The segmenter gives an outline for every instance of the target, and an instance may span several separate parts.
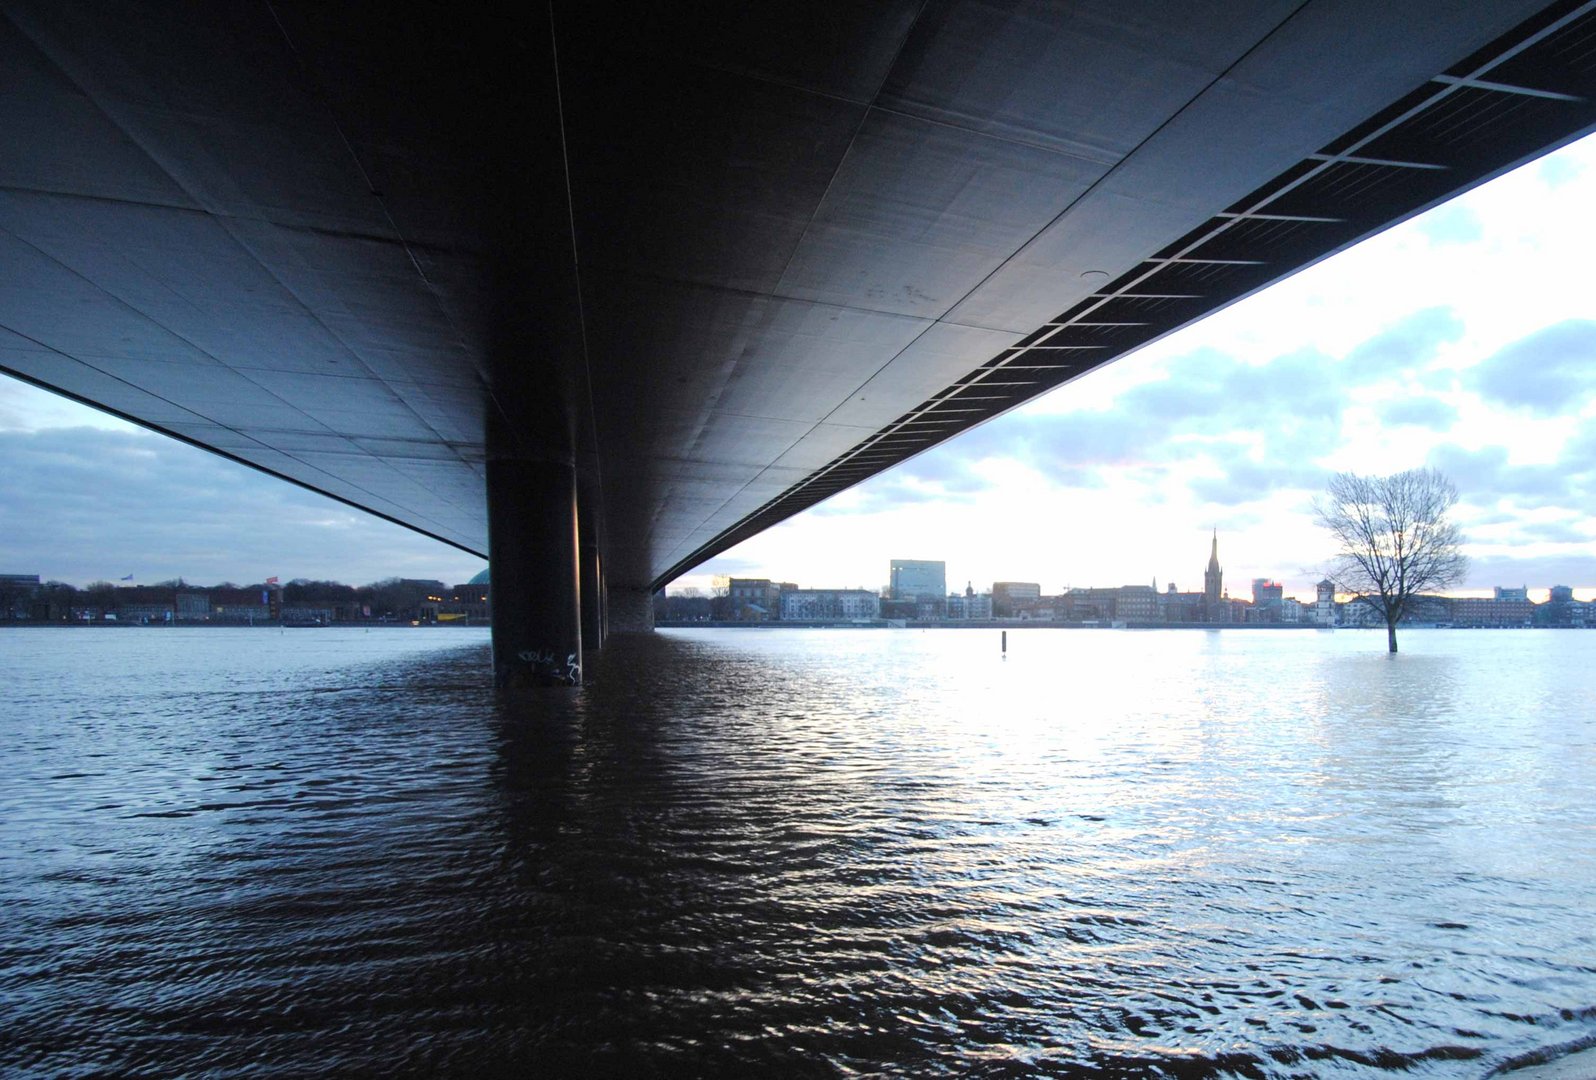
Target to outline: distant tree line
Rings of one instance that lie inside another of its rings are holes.
[[[231,581],[207,586],[189,583],[179,578],[142,585],[97,580],[81,588],[60,581],[47,581],[35,586],[13,582],[0,582],[0,619],[65,620],[82,611],[112,612],[133,607],[175,604],[177,594],[203,594],[211,605],[231,602],[258,603],[273,587],[261,582],[240,585]],[[284,608],[327,607],[346,613],[345,617],[415,619],[430,598],[448,596],[438,581],[390,578],[357,587],[335,581],[298,578],[281,585],[280,602]]]

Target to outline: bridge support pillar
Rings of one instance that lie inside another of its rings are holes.
[[[503,688],[580,685],[582,678],[582,639],[575,470],[569,462],[489,458],[487,469],[490,562],[492,569],[492,646],[496,686]]]
[[[604,634],[603,617],[603,576],[596,530],[587,513],[581,513],[579,524],[580,595],[581,615],[581,635],[583,646],[591,652],[602,647]]]
[[[609,593],[610,628],[612,632],[650,632],[654,629],[653,610],[653,593],[646,589],[628,588],[612,588]]]

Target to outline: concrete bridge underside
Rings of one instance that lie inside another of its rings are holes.
[[[501,682],[573,681],[607,624],[644,621],[652,589],[764,527],[1596,126],[1596,5],[1535,0],[1230,0],[1226,3],[843,0],[818,5],[553,3],[508,16],[492,5],[0,1],[0,368],[493,559],[496,661]]]

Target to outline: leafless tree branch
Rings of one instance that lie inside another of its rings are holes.
[[[1397,652],[1395,628],[1415,596],[1461,582],[1469,565],[1461,550],[1463,535],[1446,517],[1459,498],[1455,486],[1437,471],[1426,467],[1379,478],[1342,472],[1331,479],[1325,495],[1315,502],[1316,520],[1333,535],[1338,551],[1328,575],[1339,591],[1356,593],[1372,604],[1387,622],[1389,651]]]

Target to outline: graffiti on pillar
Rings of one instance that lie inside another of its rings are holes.
[[[532,666],[535,674],[540,681],[576,686],[581,684],[582,674],[580,661],[577,653],[567,653],[562,661],[558,653],[552,650],[521,650],[516,656],[522,663]]]

